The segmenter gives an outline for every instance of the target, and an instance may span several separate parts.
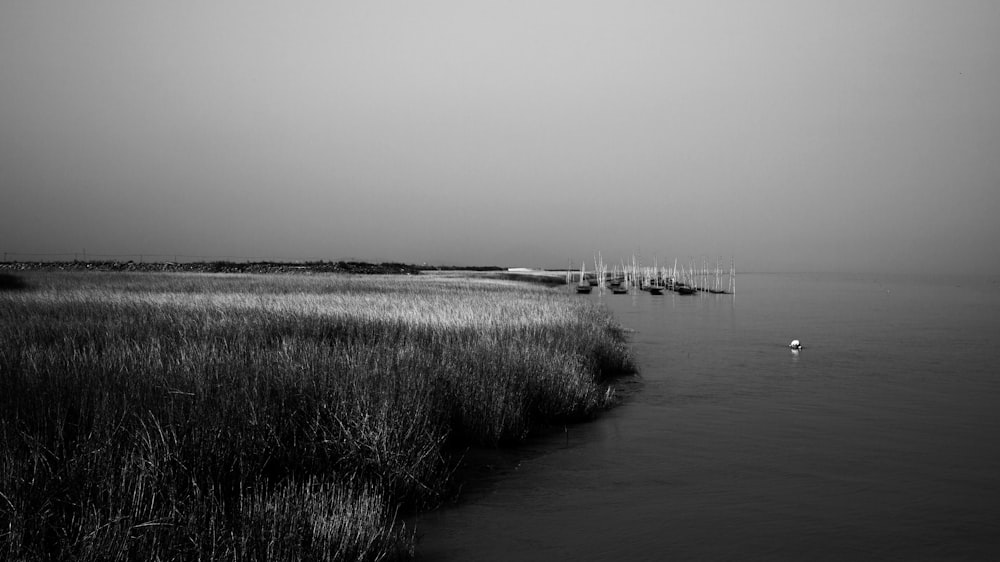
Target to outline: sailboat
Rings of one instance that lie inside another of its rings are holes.
[[[588,294],[592,292],[592,287],[590,283],[586,280],[585,273],[585,262],[581,262],[580,278],[576,288],[576,292],[582,294]]]

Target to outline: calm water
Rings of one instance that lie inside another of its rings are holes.
[[[642,377],[625,389],[626,403],[600,419],[536,441],[514,453],[497,454],[496,468],[467,490],[462,503],[424,516],[417,521],[420,561],[490,560],[1000,560],[1000,290],[998,281],[965,282],[855,276],[748,274],[738,277],[737,295],[580,295],[604,302],[631,334]],[[792,339],[801,339],[806,348],[795,354],[785,346]]]

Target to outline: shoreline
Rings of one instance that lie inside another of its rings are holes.
[[[236,537],[221,548],[248,556],[290,539],[288,560],[341,548],[336,535],[295,535],[309,517],[330,517],[331,530],[360,526],[364,540],[347,549],[366,559],[412,555],[414,535],[397,516],[448,503],[460,489],[455,454],[476,446],[515,448],[528,436],[568,423],[591,419],[615,404],[610,381],[634,371],[626,341],[613,319],[582,301],[564,298],[538,285],[489,282],[494,272],[474,274],[467,284],[446,281],[462,274],[361,276],[305,275],[227,277],[156,271],[134,274],[87,269],[0,273],[27,283],[0,291],[2,347],[0,367],[12,375],[0,382],[0,428],[20,427],[0,454],[18,471],[0,476],[0,488],[19,508],[6,551],[29,557],[101,557],[103,545],[126,549],[136,557],[212,551],[214,536]],[[37,530],[61,526],[60,519],[84,526],[59,540]],[[31,510],[38,505],[63,505],[57,513]],[[142,529],[136,537],[121,529]],[[365,549],[377,543],[379,554]]]

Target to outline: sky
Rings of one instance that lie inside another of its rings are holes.
[[[1000,274],[1000,3],[994,0],[595,1],[585,0],[272,1],[6,0],[0,3],[0,250],[11,260],[28,253],[340,260],[554,268],[600,255],[611,262],[637,254],[645,263],[735,258],[738,269],[757,271],[953,271]]]

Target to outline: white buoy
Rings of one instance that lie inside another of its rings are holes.
[[[791,341],[789,345],[790,349],[797,350],[802,348],[802,346],[799,340],[797,339]]]

